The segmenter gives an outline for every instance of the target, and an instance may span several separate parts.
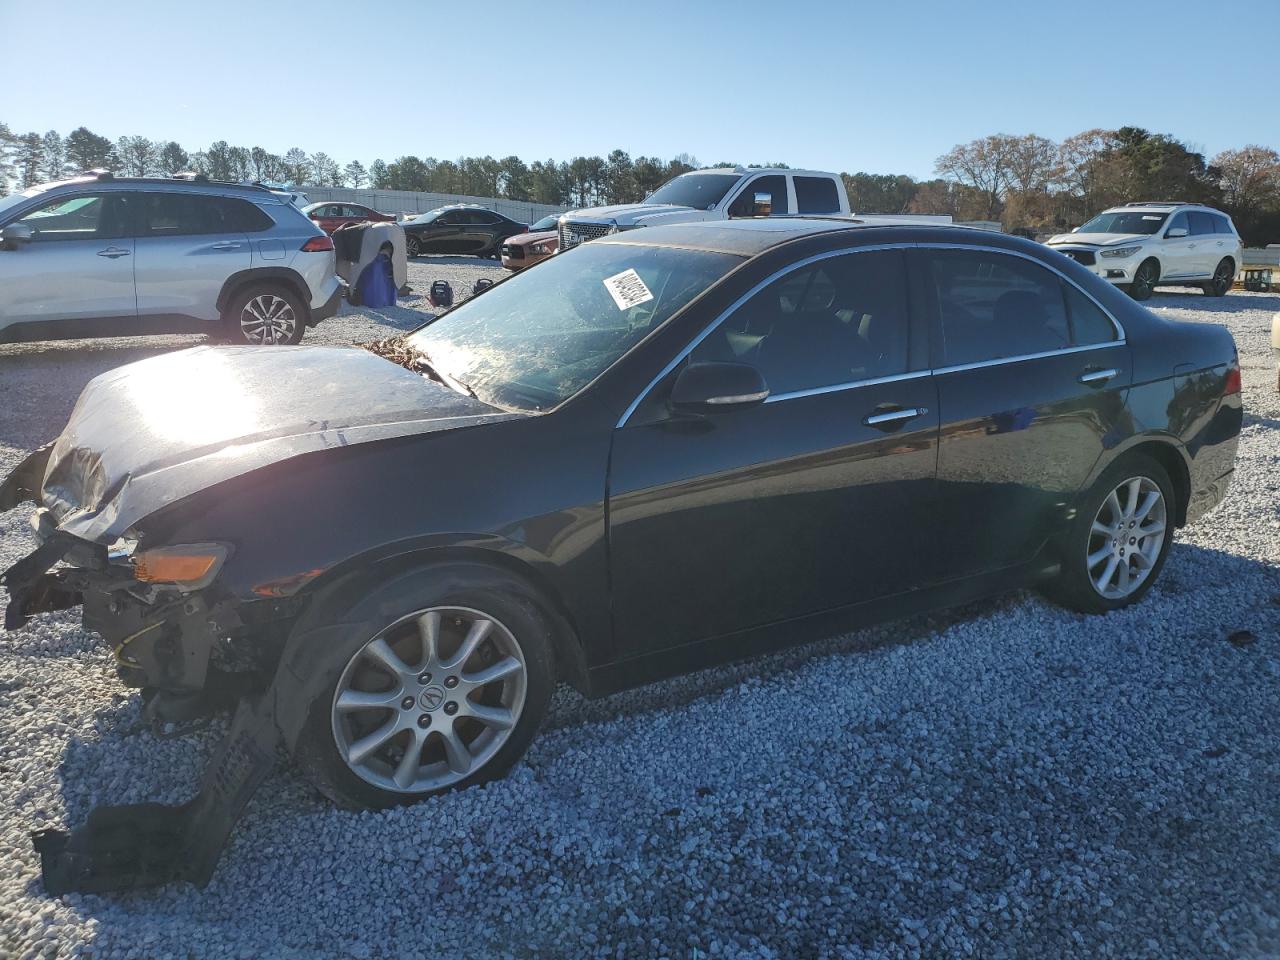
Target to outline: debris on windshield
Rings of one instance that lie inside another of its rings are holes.
[[[421,352],[410,345],[405,335],[397,335],[374,342],[363,344],[363,348],[383,358],[415,372],[421,372]]]

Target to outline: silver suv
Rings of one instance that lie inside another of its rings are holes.
[[[205,332],[243,344],[299,343],[306,328],[336,313],[344,288],[335,273],[334,243],[283,194],[264,187],[210,181],[199,176],[127,179],[98,171],[0,199],[0,342],[174,332]]]

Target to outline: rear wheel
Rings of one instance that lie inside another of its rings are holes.
[[[1102,613],[1138,602],[1152,586],[1165,561],[1172,539],[1176,503],[1168,474],[1158,462],[1143,455],[1132,455],[1106,469],[1082,504],[1067,534],[1062,570],[1057,581],[1045,588],[1052,598],[1068,608],[1087,613]]]
[[[227,337],[234,343],[257,345],[298,344],[305,334],[307,311],[297,294],[287,287],[267,284],[249,286],[235,294],[228,303],[224,318]]]
[[[1142,262],[1135,272],[1133,280],[1128,287],[1128,293],[1134,300],[1144,301],[1150,298],[1153,293],[1160,274],[1159,262],[1152,258]]]
[[[1229,291],[1234,280],[1234,262],[1229,258],[1224,258],[1217,266],[1211,280],[1201,286],[1206,295],[1217,297],[1225,296]]]
[[[468,564],[422,571],[409,591],[400,586],[375,588],[342,620],[351,627],[313,689],[307,722],[295,750],[299,763],[320,790],[341,806],[377,808],[416,801],[437,793],[484,782],[503,775],[522,755],[544,717],[555,680],[549,626],[528,589],[514,578],[483,566]]]

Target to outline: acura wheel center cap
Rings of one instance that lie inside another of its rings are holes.
[[[446,699],[446,694],[443,688],[433,685],[423,689],[419,696],[419,702],[422,708],[427,711],[434,711],[440,708]]]

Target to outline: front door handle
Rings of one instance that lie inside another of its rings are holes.
[[[864,425],[876,427],[890,427],[926,414],[928,410],[924,407],[915,407],[870,414],[863,418]]]
[[[110,247],[97,253],[98,256],[113,259],[130,255],[130,250],[114,247]]]
[[[239,242],[227,241],[222,241],[212,245],[212,249],[217,250],[230,250],[239,249],[241,245]]]
[[[1087,385],[1102,384],[1117,376],[1118,371],[1113,368],[1092,370],[1082,373],[1078,378],[1079,382]]]

